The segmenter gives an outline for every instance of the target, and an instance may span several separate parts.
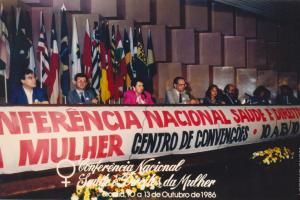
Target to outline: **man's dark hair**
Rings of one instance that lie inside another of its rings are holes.
[[[21,75],[20,80],[25,80],[25,76],[29,74],[34,74],[34,72],[30,69],[25,69]]]
[[[78,77],[83,78],[83,76],[86,80],[87,82],[88,80],[88,76],[87,78],[86,74],[82,73],[77,73],[74,78],[75,81],[77,81],[77,78],[80,78]]]
[[[178,84],[179,79],[180,80],[184,80],[186,83],[185,78],[181,77],[182,76],[178,76],[176,77],[175,77],[173,81],[173,85],[176,84]]]
[[[141,80],[143,79],[136,78],[131,81],[131,86],[134,87],[135,87],[138,82],[145,83]]]

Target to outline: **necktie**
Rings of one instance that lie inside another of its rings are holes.
[[[183,94],[179,93],[179,103],[182,103],[182,95]]]
[[[80,94],[80,98],[82,103],[85,103],[85,99],[82,91]]]

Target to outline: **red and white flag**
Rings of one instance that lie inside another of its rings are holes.
[[[50,68],[49,81],[49,85],[48,89],[49,95],[50,104],[57,104],[59,101],[59,92],[58,75],[59,55],[57,41],[56,26],[54,13],[52,16],[51,39],[51,51]]]
[[[84,68],[84,72],[88,78],[89,79],[93,78],[92,77],[92,48],[90,35],[89,26],[89,22],[87,18],[86,21],[86,29],[84,39],[84,47],[83,51],[82,60]]]

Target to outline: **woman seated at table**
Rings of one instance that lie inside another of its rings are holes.
[[[211,84],[213,85],[210,85],[206,92],[206,96],[203,101],[203,104],[206,105],[223,105],[225,104],[225,100],[224,102],[222,98],[221,92],[217,85]]]
[[[143,80],[136,79],[131,82],[132,90],[129,90],[124,93],[124,97],[123,104],[134,104],[132,105],[139,104],[154,104],[150,93],[146,91],[144,91],[144,85],[142,81]]]

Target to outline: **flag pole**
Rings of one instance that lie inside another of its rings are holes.
[[[7,92],[7,83],[6,74],[4,70],[4,79],[5,93],[5,103],[8,103]]]
[[[43,88],[42,84],[43,86],[42,81],[43,83],[42,76],[42,51],[40,51],[40,88]]]

